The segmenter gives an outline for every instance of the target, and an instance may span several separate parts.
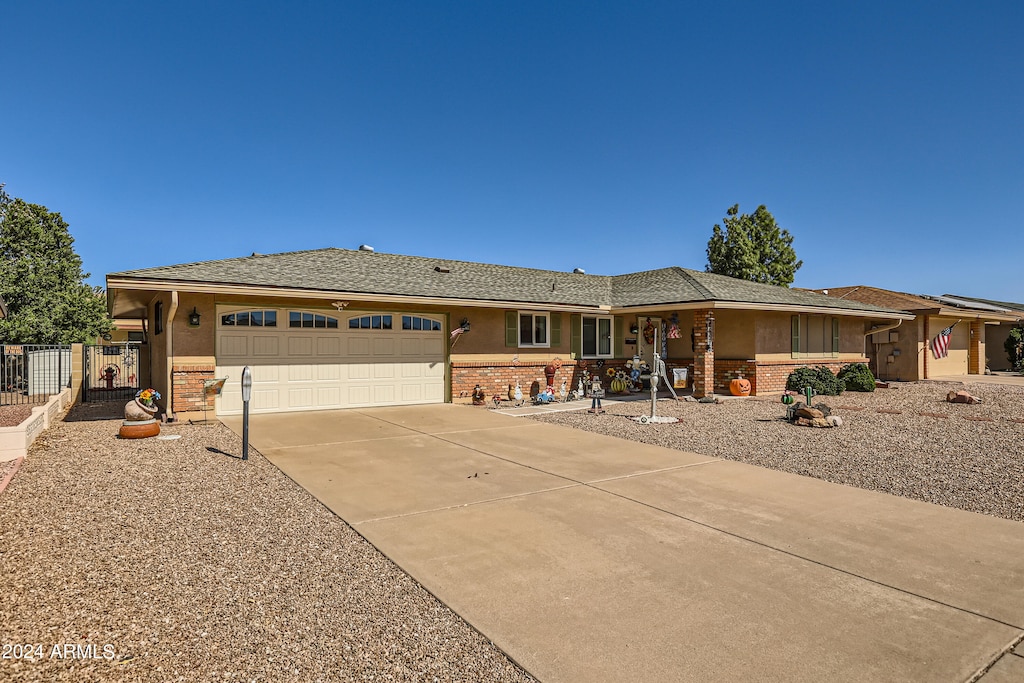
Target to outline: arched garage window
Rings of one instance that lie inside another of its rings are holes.
[[[276,318],[277,312],[273,310],[254,310],[250,311],[242,311],[226,314],[221,316],[221,326],[248,327],[276,327],[277,323]]]
[[[333,317],[309,312],[297,311],[289,311],[289,328],[307,328],[338,329],[338,319]]]
[[[392,330],[392,315],[366,315],[368,316],[355,317],[349,319],[349,329],[375,329]]]
[[[441,331],[441,322],[416,316],[402,316],[402,330],[409,330],[436,331]]]

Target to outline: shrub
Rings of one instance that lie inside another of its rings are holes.
[[[843,383],[846,390],[862,392],[875,392],[876,384],[875,378],[868,367],[868,366],[862,363],[855,363],[843,366],[837,376]]]
[[[1024,373],[1024,325],[1012,328],[1004,344],[1004,348],[1011,366],[1014,371]]]
[[[829,395],[833,396],[841,394],[844,389],[844,383],[824,365],[814,368],[805,367],[794,370],[787,379],[787,390],[802,393],[806,387],[810,386],[819,395]]]

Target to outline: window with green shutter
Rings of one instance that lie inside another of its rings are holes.
[[[800,315],[793,315],[791,319],[791,337],[792,341],[791,352],[793,358],[798,358],[800,355]]]
[[[518,311],[506,311],[506,326],[505,347],[518,347]]]

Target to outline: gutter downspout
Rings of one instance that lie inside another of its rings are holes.
[[[172,342],[173,332],[173,322],[179,302],[178,290],[172,290],[170,307],[167,316],[167,320],[165,325],[166,337],[166,352],[167,364],[166,368],[167,392],[166,404],[167,408],[166,413],[167,422],[174,422],[173,401],[173,379],[172,375],[173,361],[173,346]]]
[[[901,318],[897,323],[879,328],[873,329],[871,331],[864,333],[864,355],[868,357],[867,341],[869,337],[875,334],[892,330],[897,328],[902,324],[903,320]],[[875,377],[879,376],[880,355],[876,347],[876,358]]]

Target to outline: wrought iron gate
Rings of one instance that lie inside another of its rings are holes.
[[[126,343],[109,343],[102,345],[84,345],[84,376],[82,398],[83,402],[92,402],[116,400],[127,400],[133,398],[139,389],[140,363],[140,350],[138,344]]]

